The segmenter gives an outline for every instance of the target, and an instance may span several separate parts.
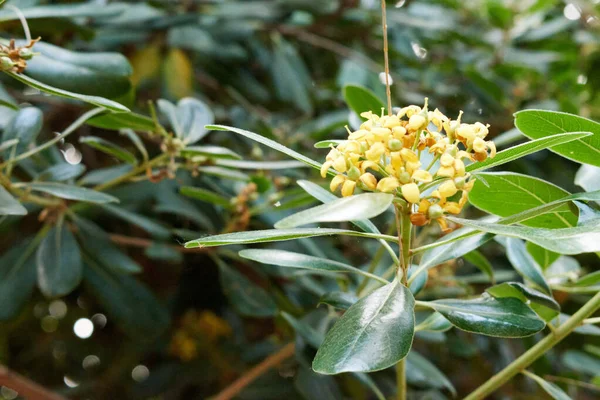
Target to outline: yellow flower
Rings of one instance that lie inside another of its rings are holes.
[[[369,161],[378,162],[379,162],[381,157],[385,152],[385,148],[383,144],[379,142],[373,144],[370,148],[370,149],[365,152],[365,156]]]
[[[398,178],[392,177],[386,177],[382,179],[381,179],[377,185],[376,189],[379,191],[386,193],[391,193],[395,191],[400,184],[397,179]]]
[[[430,173],[428,171],[422,170],[416,170],[412,175],[412,179],[417,180],[415,181],[423,182],[427,183],[432,181],[432,177]]]
[[[351,180],[345,180],[342,186],[341,193],[343,197],[346,197],[351,196],[354,192],[357,183]]]
[[[359,179],[369,190],[375,190],[377,186],[377,180],[373,174],[367,172],[367,173],[362,174]]]
[[[330,184],[330,189],[332,192],[336,191],[339,186],[346,180],[346,177],[343,175],[336,175],[332,180]]]
[[[406,184],[401,187],[401,191],[403,196],[408,202],[413,203],[418,203],[420,199],[420,191],[418,187],[415,183],[408,183],[410,184]]]

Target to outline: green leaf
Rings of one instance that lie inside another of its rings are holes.
[[[241,160],[242,158],[240,155],[227,148],[222,147],[218,146],[189,146],[180,151],[183,157],[192,158],[190,157],[200,156],[213,159],[234,159]]]
[[[549,321],[555,318],[560,313],[560,306],[552,297],[517,282],[505,282],[503,283],[486,289],[487,292],[496,298],[501,298],[510,297],[520,299],[523,303],[527,303],[531,302],[530,307],[540,315],[545,321]]]
[[[452,325],[443,315],[438,312],[433,312],[430,316],[420,323],[415,327],[415,331],[445,332],[451,329]]]
[[[304,180],[298,180],[297,183],[302,189],[315,198],[323,203],[328,203],[340,199],[336,195],[316,184],[312,182]],[[379,234],[380,232],[376,226],[372,222],[368,220],[359,220],[350,222],[365,232]]]
[[[305,341],[316,349],[321,345],[324,339],[324,335],[314,329],[306,323],[298,320],[291,315],[285,312],[282,312],[281,315],[290,325],[293,328],[297,335],[301,336]]]
[[[538,383],[542,389],[548,393],[554,400],[572,400],[560,387],[553,383],[549,382],[538,376],[524,369],[523,374],[524,374]]]
[[[4,187],[0,185],[0,215],[27,215],[27,209],[8,192]]]
[[[600,370],[600,358],[594,357],[580,351],[576,350],[567,350],[562,356],[562,363],[567,367],[578,372],[594,376],[597,375]]]
[[[2,137],[2,141],[7,141],[17,139],[16,151],[15,155],[18,155],[26,151],[29,146],[34,143],[42,128],[43,120],[43,114],[40,109],[33,107],[27,107],[19,110],[8,123],[5,128]],[[7,161],[10,157],[12,150],[5,150],[3,153],[3,158]]]
[[[83,53],[75,52],[43,42],[37,42],[33,49],[37,54],[27,64],[26,72],[28,76],[47,85],[64,90],[89,95],[113,98],[126,94],[131,89],[130,76],[133,70],[126,57],[118,53],[99,52],[95,53]]]
[[[465,260],[477,267],[483,273],[488,276],[490,281],[494,283],[494,272],[492,264],[489,261],[482,253],[476,250],[473,250],[463,256]]]
[[[390,206],[394,197],[392,194],[380,193],[366,193],[338,199],[297,213],[287,217],[279,221],[275,224],[275,228],[280,229],[286,229],[313,223],[322,222],[336,222],[367,219],[375,217],[385,212]]]
[[[66,163],[62,163],[51,166],[39,174],[36,179],[38,180],[61,181],[65,181],[76,178],[85,172],[86,167],[82,164],[78,164],[74,165]]]
[[[50,194],[60,198],[100,204],[120,201],[117,198],[107,194],[93,190],[73,185],[53,182],[33,182],[27,184],[27,187],[34,191],[38,191]]]
[[[102,7],[98,7],[96,3],[90,2],[79,4],[64,4],[42,5],[24,8],[21,11],[27,20],[45,18],[71,18],[84,17],[99,18],[114,17],[122,13],[127,9],[127,5],[122,3],[107,4]],[[0,22],[19,20],[19,15],[12,10],[6,9],[0,10]]]
[[[539,110],[525,110],[515,113],[515,126],[528,137],[536,139],[566,132],[591,132],[593,135],[551,148],[550,150],[568,159],[591,165],[600,166],[600,124],[589,119],[566,113],[553,111]]]
[[[295,50],[295,48],[280,38],[278,38],[271,62],[271,72],[278,97],[283,101],[292,102],[299,109],[309,115],[312,111],[312,104],[309,93],[310,77],[306,66]]]
[[[361,270],[352,266],[339,262],[322,258],[282,250],[266,249],[249,249],[243,250],[238,253],[241,257],[261,263],[270,265],[274,265],[284,267],[305,269],[317,271],[338,272],[347,272],[360,274],[379,281],[385,284],[390,282],[377,276]]]
[[[514,238],[506,238],[506,246],[507,256],[510,262],[518,273],[524,278],[543,290],[548,294],[551,294],[551,289],[545,279],[541,268],[527,251],[524,241]]]
[[[180,193],[185,196],[220,206],[228,209],[232,208],[232,204],[230,200],[225,197],[220,195],[216,193],[202,188],[188,186],[184,186],[180,188]]]
[[[230,233],[219,235],[208,236],[184,243],[186,248],[205,247],[209,247],[234,244],[241,244],[260,243],[291,240],[295,239],[311,237],[337,235],[344,235],[361,237],[388,240],[386,241],[396,242],[397,238],[388,235],[365,233],[350,230],[321,228],[298,228],[294,229],[283,229],[261,230]]]
[[[529,209],[561,199],[570,194],[566,191],[540,179],[520,174],[505,172],[499,173],[481,173],[477,175],[483,177],[490,187],[486,187],[481,181],[477,181],[469,195],[469,201],[476,207],[487,212],[504,217],[510,216]],[[578,217],[578,211],[576,207],[570,204],[565,204],[555,208],[552,212],[539,215],[522,222],[524,225],[537,227],[558,228],[571,227],[577,225]]]
[[[83,267],[81,253],[75,237],[64,223],[60,223],[51,229],[40,245],[36,254],[36,258],[38,285],[42,293],[48,297],[56,297],[63,296],[69,293],[78,286],[82,278]]]
[[[456,396],[456,390],[448,378],[433,364],[424,357],[412,350],[408,355],[406,361],[406,378],[408,383],[420,387],[441,389],[445,388],[449,390],[455,398]]]
[[[25,304],[31,295],[35,286],[36,278],[36,264],[34,255],[38,243],[32,242],[30,238],[20,243],[13,246],[0,257],[0,305],[0,322],[14,318]]]
[[[552,252],[531,242],[527,242],[526,247],[527,251],[540,266],[544,270],[557,260],[560,254]]]
[[[135,113],[129,112],[127,113],[110,113],[97,116],[86,121],[86,124],[96,127],[111,130],[128,129],[132,129],[135,131],[155,131],[155,126],[154,122],[151,118]]]
[[[93,298],[103,306],[109,319],[115,321],[118,327],[133,339],[145,342],[151,341],[163,333],[169,326],[169,311],[158,300],[149,289],[130,276],[116,273],[99,264],[94,260],[86,257],[85,261],[86,265],[84,269],[84,280],[86,285],[93,294]]]
[[[140,266],[128,256],[119,249],[111,240],[109,235],[92,221],[78,217],[74,219],[78,229],[77,235],[82,248],[87,254],[107,269],[118,274],[128,274],[140,272],[142,270]]]
[[[169,238],[171,234],[170,230],[158,222],[145,216],[126,210],[126,209],[106,204],[105,203],[102,207],[107,211],[116,216],[130,223],[139,227],[155,237],[162,238]]]
[[[422,256],[418,267],[414,273],[415,277],[428,270],[447,261],[455,259],[469,253],[478,248],[487,242],[492,239],[493,235],[485,234],[477,234],[458,241],[435,247],[425,252]],[[443,240],[452,240],[460,237],[472,231],[466,228],[460,228],[443,237]]]
[[[319,301],[319,305],[322,304],[326,304],[331,306],[337,309],[346,310],[351,306],[359,300],[354,294],[347,292],[341,292],[337,291],[327,293],[322,296]]]
[[[110,155],[116,158],[129,164],[136,165],[138,162],[134,154],[113,143],[98,137],[92,136],[84,136],[79,138],[79,143],[86,144],[102,152]]]
[[[198,172],[214,176],[221,178],[233,180],[246,182],[250,180],[250,176],[246,174],[239,171],[233,169],[216,166],[201,166],[197,168]]]
[[[384,369],[394,365],[407,355],[412,345],[415,321],[414,316],[414,299],[412,293],[404,286],[395,281],[372,292],[367,296],[361,299],[348,309],[327,334],[313,361],[313,370],[318,373],[327,374],[335,374],[345,372],[370,372]]]
[[[584,287],[589,286],[593,286],[599,284],[600,284],[600,271],[595,271],[595,272],[585,275],[580,278],[576,281],[575,286],[580,286]]]
[[[242,315],[254,317],[270,317],[276,315],[277,311],[276,304],[266,291],[252,282],[243,275],[229,267],[223,262],[219,262],[220,280],[223,290],[234,308]]]
[[[471,173],[478,172],[499,166],[536,152],[538,151],[586,137],[592,134],[588,132],[573,132],[544,137],[528,142],[517,145],[502,151],[498,152],[494,158],[488,158],[484,161],[471,164],[466,167],[466,171]]]
[[[239,134],[257,142],[267,146],[315,168],[320,170],[322,164],[307,157],[272,140],[258,134],[241,129],[238,128],[220,125],[209,125],[205,128],[211,130],[230,131]]]
[[[384,103],[370,90],[361,86],[355,85],[346,85],[343,89],[343,96],[350,109],[360,116],[361,113],[371,111],[378,115],[381,113],[382,108],[385,108]]]
[[[514,298],[494,298],[490,296],[482,296],[482,297],[470,300],[448,299],[420,303],[439,312],[455,326],[465,331],[497,337],[523,337],[535,334],[545,327],[545,322],[538,317],[529,307],[519,300]]]
[[[597,220],[574,228],[550,229],[535,228],[516,226],[509,226],[480,221],[475,221],[452,217],[447,217],[452,221],[481,231],[510,237],[514,237],[530,241],[540,246],[560,254],[566,254],[568,255],[600,251],[600,225]]]
[[[295,168],[303,168],[307,166],[300,162],[290,160],[280,161],[253,161],[243,160],[221,159],[215,159],[214,161],[215,165],[223,166],[232,168],[243,169],[268,170],[285,170]]]
[[[168,117],[171,126],[178,138],[182,140],[187,144],[191,144],[197,142],[207,134],[211,128],[207,125],[214,123],[214,115],[209,107],[203,102],[194,98],[187,97],[180,100],[176,106],[169,102],[162,99],[157,102],[157,104],[162,113]]]
[[[129,112],[130,110],[121,104],[98,96],[93,96],[70,92],[62,89],[57,88],[47,85],[32,78],[27,75],[4,71],[6,74],[30,87],[37,89],[43,92],[57,96],[85,102],[116,112]]]
[[[324,140],[318,142],[314,144],[314,147],[320,149],[326,148],[330,148],[332,146],[337,146],[340,144],[345,143],[348,141],[346,140]]]

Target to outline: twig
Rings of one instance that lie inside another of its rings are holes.
[[[383,39],[384,65],[385,63],[385,80],[387,103],[388,111],[388,115],[392,116],[392,103],[391,98],[390,77],[389,66],[388,43],[387,25],[386,12],[386,4],[385,0],[381,0],[382,29]]]
[[[278,365],[285,360],[293,355],[295,350],[295,346],[294,343],[289,343],[283,347],[277,352],[268,357],[259,364],[252,368],[226,388],[215,396],[210,398],[210,400],[230,400],[260,376],[272,368]]]
[[[115,243],[120,245],[134,247],[143,248],[147,248],[152,246],[156,242],[149,239],[134,237],[127,236],[118,234],[110,234],[110,239]],[[186,248],[182,246],[173,245],[169,245],[169,247],[183,253],[198,253],[207,252],[211,251],[211,248],[204,248],[200,247],[196,248]]]
[[[19,396],[28,400],[66,400],[66,398],[58,394],[52,392],[38,384],[0,364],[0,385],[5,386],[17,392]]]

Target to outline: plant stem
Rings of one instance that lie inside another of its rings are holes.
[[[397,275],[402,271],[402,276],[401,281],[406,287],[408,280],[408,271],[410,264],[410,249],[412,234],[412,225],[409,216],[408,209],[409,205],[402,207],[398,205],[395,205],[396,224],[398,232],[398,240],[400,251],[400,265],[398,266]],[[396,364],[397,400],[405,400],[407,396],[406,373],[406,363],[404,358]]]
[[[392,116],[391,88],[390,87],[389,61],[388,50],[387,24],[386,17],[386,4],[385,0],[381,0],[382,27],[383,39],[384,62],[385,66],[385,75],[386,93],[387,101],[388,115]]]
[[[128,173],[118,177],[112,180],[96,186],[92,189],[99,191],[105,190],[112,187],[117,185],[141,173],[145,172],[147,168],[154,166],[161,163],[169,157],[169,154],[163,153],[154,158],[148,162],[140,165],[132,170]]]
[[[526,352],[466,397],[464,400],[479,400],[487,398],[492,393],[517,374],[521,372],[561,341],[583,322],[587,318],[600,308],[600,292],[593,297],[564,323],[558,327],[555,331],[547,336]]]

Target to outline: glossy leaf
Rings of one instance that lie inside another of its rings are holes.
[[[393,242],[398,240],[395,237],[386,235],[365,233],[355,231],[340,229],[316,228],[298,228],[294,229],[283,229],[261,230],[231,233],[204,237],[184,243],[186,248],[207,247],[236,244],[242,244],[259,243],[283,241],[311,237],[337,235],[345,235],[387,240]]]
[[[600,251],[600,225],[597,221],[572,228],[552,229],[534,228],[518,226],[509,226],[486,222],[469,220],[452,217],[448,217],[454,222],[485,232],[523,239],[555,252],[568,255]]]
[[[115,202],[120,201],[113,196],[93,190],[73,185],[53,182],[32,182],[27,185],[27,187],[34,191],[38,191],[50,194],[60,198],[100,204]]]
[[[337,291],[335,292],[330,292],[323,295],[319,300],[319,304],[326,304],[331,306],[337,309],[346,310],[351,306],[359,300],[354,294],[347,292],[341,292]]]
[[[36,258],[38,285],[42,293],[48,297],[54,297],[63,296],[71,292],[74,288],[78,286],[82,278],[83,268],[82,259],[79,247],[74,236],[64,223],[57,225],[51,229],[41,243],[36,254]]]
[[[340,262],[298,253],[281,250],[267,249],[248,249],[243,250],[238,253],[241,257],[261,263],[271,265],[275,265],[283,267],[306,269],[317,271],[336,272],[347,272],[360,274],[377,280],[383,283],[389,283],[385,280],[354,267]]]
[[[83,164],[77,164],[59,163],[48,168],[41,173],[37,176],[37,180],[61,181],[65,181],[76,178],[85,172],[86,168]]]
[[[551,289],[545,279],[541,268],[533,258],[527,251],[524,241],[514,238],[506,238],[506,245],[507,257],[517,272],[527,280],[536,285],[548,294],[551,293]]]
[[[295,168],[303,168],[307,166],[300,162],[290,160],[278,161],[253,161],[245,160],[223,159],[217,159],[214,161],[215,165],[233,168],[242,169],[265,170],[285,170]]]
[[[234,308],[242,315],[256,317],[269,317],[273,316],[278,312],[275,303],[266,291],[252,282],[242,274],[229,267],[224,262],[219,262],[220,280],[223,290]]]
[[[116,206],[106,204],[102,206],[105,210],[118,217],[128,222],[141,228],[153,236],[161,238],[167,238],[171,236],[170,230],[160,223],[153,220],[147,217]]]
[[[209,107],[203,102],[195,98],[187,97],[180,100],[176,106],[169,102],[161,99],[157,103],[161,112],[168,117],[170,124],[176,135],[179,138],[189,145],[198,141],[207,134],[210,128],[206,127],[214,122],[214,115]]]
[[[84,136],[79,139],[80,143],[88,145],[102,152],[110,155],[120,160],[133,165],[136,165],[138,162],[134,154],[126,150],[122,147],[101,138],[93,136]]]
[[[385,108],[383,102],[370,90],[361,86],[355,85],[346,85],[343,89],[343,93],[344,99],[352,111],[359,115],[364,112],[371,111],[377,115],[381,113],[382,108]]]
[[[216,193],[199,187],[184,186],[180,188],[180,193],[185,196],[220,206],[226,208],[231,208],[232,206],[231,200],[223,196]]]
[[[30,87],[52,95],[81,101],[105,108],[114,112],[129,112],[130,110],[121,104],[114,101],[97,96],[86,95],[72,92],[50,86],[44,83],[38,81],[24,74],[18,74],[11,72],[4,71],[6,74]]]
[[[451,299],[445,300],[438,300],[430,302],[422,302],[422,304],[432,308],[440,313],[456,327],[465,331],[498,337],[523,337],[535,334],[545,327],[545,323],[529,307],[519,300],[514,298],[495,298],[489,296],[468,300]]]
[[[0,305],[0,321],[4,321],[16,317],[31,295],[34,289],[36,281],[36,267],[35,252],[37,245],[31,237],[14,246],[0,256]]]
[[[308,224],[322,222],[336,222],[357,220],[373,218],[385,212],[390,206],[393,200],[394,196],[390,194],[382,193],[366,193],[338,199],[325,204],[302,211],[287,217],[281,220],[275,224],[275,228],[282,229],[292,228]]]
[[[335,374],[345,372],[370,372],[384,369],[394,365],[408,354],[412,345],[414,333],[414,299],[412,293],[403,285],[393,282],[374,291],[350,307],[327,334],[313,361],[313,371],[324,374]]]
[[[132,73],[132,69],[126,57],[119,53],[99,52],[89,53],[75,52],[43,42],[37,42],[33,49],[37,54],[28,62],[26,71],[28,76],[47,85],[71,92],[110,98],[122,96],[130,90],[131,86],[129,78]]]
[[[239,181],[249,181],[251,177],[242,172],[233,169],[216,166],[201,166],[197,168],[198,172],[208,175],[215,176],[221,178]]]
[[[90,258],[85,258],[84,279],[86,285],[94,295],[94,299],[98,301],[106,311],[109,320],[114,320],[119,328],[132,338],[145,342],[151,341],[163,333],[169,327],[169,313],[165,306],[160,302],[150,290],[131,276],[116,273],[99,264]]]
[[[578,279],[575,283],[576,286],[580,286],[584,287],[589,286],[600,285],[600,271],[596,271],[585,275]]]
[[[555,400],[572,400],[560,387],[553,383],[547,381],[537,375],[536,375],[526,370],[522,372],[527,376],[532,379],[545,391]]]
[[[552,252],[531,242],[526,242],[526,248],[528,252],[533,258],[540,266],[544,270],[554,262],[560,255],[560,254]]]
[[[13,117],[6,126],[2,135],[2,140],[7,141],[15,139],[18,140],[15,155],[18,155],[22,153],[33,143],[34,143],[42,128],[43,120],[43,114],[40,109],[33,107],[26,107],[19,110]],[[7,161],[10,157],[13,149],[8,149],[3,152],[3,158]]]
[[[55,18],[73,18],[82,17],[101,18],[114,17],[125,11],[127,5],[122,3],[108,4],[100,8],[92,2],[77,4],[62,4],[40,5],[24,8],[21,11],[26,19]],[[19,20],[18,14],[9,9],[2,9],[0,12],[0,22]]]
[[[0,215],[26,215],[28,210],[8,192],[4,187],[0,185]]]
[[[493,214],[505,217],[563,198],[570,193],[554,185],[537,178],[514,173],[503,172],[501,173],[482,173],[477,175],[483,177],[490,187],[486,187],[481,181],[477,181],[469,195],[469,201],[478,208]],[[534,217],[522,222],[524,225],[537,227],[558,228],[571,227],[577,225],[578,211],[572,204],[565,204],[558,207],[551,212]]]
[[[441,314],[438,312],[433,312],[430,316],[416,326],[414,330],[419,331],[445,332],[452,328],[452,324]]]
[[[518,282],[504,282],[504,283],[485,289],[488,293],[497,298],[511,297],[516,298],[530,305],[532,309],[538,313],[544,320],[549,321],[558,315],[560,311],[560,306],[554,299],[548,295],[526,286]]]
[[[141,267],[133,260],[117,247],[111,240],[109,235],[101,228],[91,221],[83,218],[77,217],[75,220],[78,230],[77,235],[79,238],[79,242],[84,251],[98,263],[103,265],[107,269],[118,274],[127,274],[136,273],[141,271]]]
[[[191,157],[200,156],[213,159],[234,159],[241,160],[242,158],[240,155],[227,148],[218,146],[188,146],[181,151],[182,156],[187,157]]]
[[[406,361],[406,378],[408,383],[420,387],[443,389],[448,389],[455,398],[456,394],[456,390],[450,381],[437,367],[424,357],[412,350],[408,355]]]
[[[553,147],[550,150],[566,158],[582,163],[598,166],[600,166],[600,124],[587,118],[561,112],[541,110],[524,110],[515,113],[515,126],[527,136],[533,139],[544,137],[567,132],[591,132],[593,135],[564,144]]]
[[[155,131],[155,123],[150,117],[130,112],[128,113],[109,113],[97,116],[86,121],[86,124],[96,127],[113,130],[126,129],[132,129],[135,131]]]
[[[331,140],[326,140],[320,141],[314,144],[314,147],[320,149],[326,148],[330,148],[332,146],[337,146],[340,144],[345,143],[348,141],[346,140],[337,140],[329,139]]]
[[[210,125],[205,127],[208,129],[224,131],[230,131],[239,134],[257,142],[267,146],[313,167],[313,168],[320,169],[322,164],[307,157],[272,140],[258,134],[241,129],[238,128],[220,125]]]
[[[465,170],[472,173],[482,171],[499,166],[523,157],[541,150],[586,137],[592,134],[588,132],[575,132],[571,133],[565,133],[541,138],[517,145],[502,151],[498,152],[494,158],[488,158],[482,162],[478,162],[468,165]]]

